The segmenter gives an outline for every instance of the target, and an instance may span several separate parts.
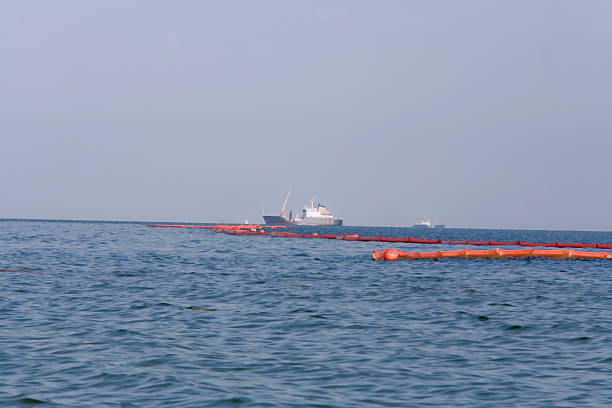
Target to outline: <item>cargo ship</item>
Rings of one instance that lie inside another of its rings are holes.
[[[302,211],[302,217],[293,217],[291,210],[288,218],[285,215],[285,210],[288,198],[291,192],[289,191],[285,199],[279,215],[263,215],[265,223],[269,225],[288,225],[311,226],[339,226],[343,225],[343,218],[334,217],[326,207],[320,203],[315,207],[313,198],[310,202],[310,207],[304,207]]]
[[[413,223],[412,228],[445,228],[445,224],[438,224],[436,219],[435,223],[430,219],[424,217],[417,221],[414,225]]]

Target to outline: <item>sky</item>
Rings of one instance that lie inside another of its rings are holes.
[[[612,231],[612,46],[612,2],[607,0],[582,2],[557,0],[471,1],[231,1],[49,1],[3,0],[0,6],[0,218],[20,218],[208,222],[262,222],[261,213],[277,214],[288,190],[293,191],[286,208],[298,212],[313,196],[349,225],[409,226],[425,215],[451,227],[594,230]]]

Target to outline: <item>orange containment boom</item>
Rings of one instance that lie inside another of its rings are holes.
[[[262,226],[257,224],[248,224],[227,225],[223,224],[215,225],[192,225],[170,224],[148,224],[147,227],[170,228],[193,228],[208,229],[239,230],[249,230],[253,228],[271,228],[269,229],[288,228],[284,225],[266,225]]]
[[[311,234],[283,233],[279,235],[276,231],[265,231],[264,228],[275,230],[282,228],[289,228],[285,225],[234,224],[232,225],[187,225],[165,224],[151,224],[147,227],[190,228],[211,229],[215,232],[237,235],[265,235],[277,237],[292,238],[309,238],[332,239],[350,241],[373,242],[405,243],[416,244],[453,245],[490,246],[512,246],[535,247],[572,248],[585,248],[612,249],[612,244],[586,243],[562,243],[558,242],[540,243],[517,241],[482,241],[460,240],[424,239],[404,237],[360,236],[357,234],[318,234],[315,232]]]
[[[283,233],[281,236],[273,232],[265,232],[262,228],[277,228],[280,226],[270,226],[266,225],[260,226],[225,226],[221,225],[212,229],[216,232],[238,235],[264,235],[288,238],[309,238],[332,239],[349,241],[403,243],[420,244],[455,245],[492,246],[517,246],[540,247],[567,248],[585,248],[612,249],[612,245],[607,244],[589,243],[561,243],[557,242],[545,243],[531,243],[520,241],[481,241],[459,240],[427,239],[421,239],[406,237],[361,236],[357,234],[318,234],[315,232],[311,234]],[[257,229],[260,233],[252,234],[247,232],[253,228]]]
[[[395,261],[399,259],[407,259],[411,260],[422,259],[461,258],[512,258],[535,257],[549,258],[578,259],[612,259],[612,253],[565,250],[544,250],[531,248],[514,250],[503,250],[499,248],[489,250],[469,250],[465,249],[456,251],[439,251],[426,253],[412,252],[405,252],[393,249],[387,249],[383,251],[373,251],[372,256],[373,260]]]

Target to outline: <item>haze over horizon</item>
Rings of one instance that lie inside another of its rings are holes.
[[[23,0],[0,3],[0,132],[2,142],[0,218],[216,222],[262,222],[261,212],[277,214],[288,190],[293,190],[286,210],[298,211],[314,196],[350,225],[410,226],[424,215],[452,227],[612,231],[612,201],[610,153],[612,149],[612,51],[610,47],[612,2],[530,1],[497,2],[325,1],[297,2],[184,1],[177,4],[156,1],[42,2]]]

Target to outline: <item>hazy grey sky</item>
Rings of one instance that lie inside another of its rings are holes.
[[[294,191],[287,208],[298,210],[314,195],[351,225],[410,225],[424,214],[456,227],[576,229],[612,230],[612,1],[177,1],[51,1],[1,0],[0,5],[0,136],[1,140],[0,217],[92,219],[261,222],[262,204],[268,213],[277,213],[288,188]]]

